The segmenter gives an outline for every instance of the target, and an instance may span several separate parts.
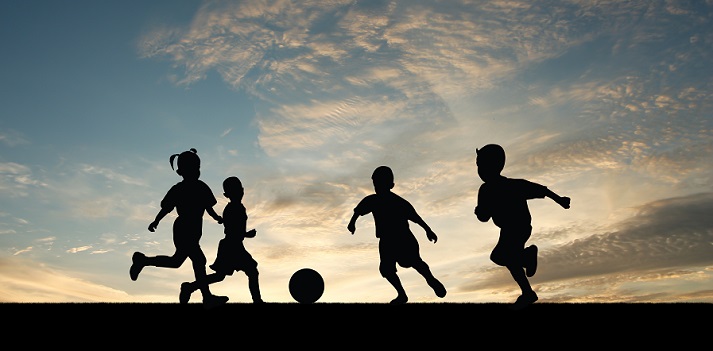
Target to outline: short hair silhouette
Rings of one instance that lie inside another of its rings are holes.
[[[230,176],[223,181],[223,189],[225,193],[232,194],[239,190],[243,187],[242,183],[239,178],[234,176]]]
[[[402,304],[408,302],[408,297],[397,273],[397,265],[406,268],[412,268],[425,278],[427,283],[438,297],[443,298],[447,293],[445,286],[433,275],[428,264],[421,257],[418,241],[409,227],[409,222],[414,222],[423,228],[429,241],[436,243],[438,237],[407,200],[391,191],[394,186],[394,174],[389,166],[379,166],[373,172],[371,177],[375,192],[363,198],[353,210],[353,214],[346,229],[354,234],[358,217],[371,213],[374,219],[376,236],[379,240],[379,254],[380,258],[379,273],[396,289],[397,295],[390,303],[395,304]]]
[[[479,165],[482,165],[487,167],[493,171],[501,172],[504,168],[506,157],[504,149],[500,145],[494,144],[489,144],[479,149],[476,148],[477,161]]]
[[[374,183],[392,188],[394,184],[394,175],[392,169],[386,166],[378,166],[374,171],[372,175],[372,179]]]
[[[525,246],[532,233],[531,216],[527,203],[529,199],[550,198],[567,210],[570,206],[570,198],[560,196],[543,185],[523,179],[509,178],[501,175],[506,159],[504,149],[498,144],[489,144],[476,150],[476,158],[477,172],[483,182],[478,191],[478,202],[473,212],[481,222],[487,222],[491,220],[500,230],[499,239],[490,256],[491,261],[498,265],[506,267],[521,290],[521,294],[512,306],[515,309],[521,309],[537,301],[538,297],[527,278],[534,275],[537,269],[537,259],[538,249],[536,245]]]

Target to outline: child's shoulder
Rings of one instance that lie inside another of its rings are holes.
[[[225,207],[226,210],[236,210],[245,209],[245,207],[243,203],[239,201],[228,201],[228,202]]]

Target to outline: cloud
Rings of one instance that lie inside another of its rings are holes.
[[[87,245],[87,246],[78,247],[74,248],[71,248],[65,251],[68,253],[76,253],[89,250],[93,248],[92,247],[91,245]]]
[[[129,295],[122,291],[73,277],[71,273],[67,273],[47,266],[34,261],[14,257],[12,258],[0,258],[0,284],[4,287],[0,292],[0,301],[18,303],[51,303],[74,302],[137,302],[137,297]]]
[[[124,184],[142,186],[146,185],[144,181],[135,178],[118,172],[112,169],[96,166],[86,164],[82,164],[80,167],[82,172],[91,175],[99,175],[104,177],[110,181],[117,181]]]
[[[8,146],[13,147],[15,146],[29,144],[29,142],[22,133],[11,129],[7,129],[9,130],[0,131],[0,142],[1,142]]]
[[[707,267],[713,265],[713,219],[709,214],[713,209],[713,193],[701,193],[681,197],[664,199],[641,205],[633,216],[610,225],[601,233],[595,233],[585,237],[581,237],[540,251],[538,263],[537,283],[545,285],[569,281],[594,281],[602,279],[611,284],[622,284],[630,280],[643,279],[649,274],[658,276],[687,271],[686,267]],[[511,278],[504,277],[500,279],[487,280],[483,279],[469,287],[491,288],[495,286],[511,284]],[[586,232],[586,228],[571,228],[560,233],[571,231]],[[539,238],[547,238],[549,234],[541,232],[537,234]]]
[[[228,135],[232,130],[232,128],[229,128],[225,130],[221,133],[220,137],[222,138]]]
[[[713,237],[713,219],[709,214],[713,208],[713,193],[701,193],[676,198],[662,199],[639,207],[637,213],[629,219],[613,225],[614,230],[577,241],[547,254],[545,260],[554,259],[559,261],[555,271],[561,270],[564,277],[568,274],[565,266],[576,267],[581,271],[590,274],[601,274],[629,270],[633,268],[645,270],[650,269],[683,267],[684,266],[705,266],[713,264],[713,248],[711,244]],[[554,257],[565,258],[560,260]]]
[[[47,185],[33,177],[31,169],[27,166],[13,162],[0,163],[0,192],[4,193],[11,197],[21,197],[28,196],[30,187],[43,187]]]
[[[14,252],[13,255],[15,256],[29,252],[33,250],[33,248],[34,247],[30,246],[23,249],[21,249]]]
[[[711,277],[711,241],[713,234],[713,222],[705,215],[713,205],[713,193],[702,193],[693,195],[656,201],[639,207],[637,212],[628,218],[612,224],[571,226],[537,231],[536,235],[540,252],[538,273],[531,281],[545,302],[654,302],[691,301],[708,302],[713,301],[713,295],[708,287]],[[474,271],[462,271],[461,278],[452,281],[453,290],[478,296],[490,295],[490,299],[511,299],[510,295],[518,296],[519,290],[505,269],[491,263],[487,265],[470,267]]]

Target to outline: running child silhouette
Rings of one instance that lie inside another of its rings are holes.
[[[232,176],[223,181],[224,194],[230,201],[224,209],[222,217],[225,237],[220,240],[215,262],[209,267],[216,272],[205,277],[205,283],[210,284],[223,281],[227,275],[232,275],[234,271],[243,271],[248,278],[248,286],[254,303],[263,303],[260,291],[258,277],[259,273],[257,268],[258,264],[246,249],[243,242],[244,238],[253,238],[257,234],[255,229],[247,230],[247,223],[248,215],[245,207],[241,202],[244,195],[244,188],[239,178]],[[182,284],[179,299],[180,303],[187,303],[192,293],[199,288],[199,283],[195,282],[186,282]]]
[[[504,149],[498,144],[488,144],[480,149],[476,149],[476,162],[478,175],[485,182],[479,187],[477,204],[473,212],[481,222],[486,222],[492,219],[494,224],[500,228],[499,239],[490,256],[491,261],[498,265],[506,267],[521,290],[521,294],[511,308],[518,309],[528,306],[538,300],[538,296],[532,288],[528,279],[535,274],[537,267],[537,257],[538,249],[536,245],[525,246],[531,235],[532,229],[531,222],[532,218],[526,200],[549,197],[566,210],[570,207],[570,198],[559,196],[545,186],[522,179],[508,178],[500,174],[504,167],[506,158]]]
[[[161,220],[175,208],[178,215],[173,224],[173,240],[176,252],[171,256],[160,255],[151,257],[139,252],[135,252],[132,257],[132,264],[129,271],[131,279],[135,281],[144,267],[151,266],[169,268],[179,268],[190,257],[197,282],[205,281],[207,259],[202,250],[199,242],[202,236],[203,214],[206,212],[221,225],[223,219],[214,211],[213,206],[218,202],[210,188],[200,178],[200,160],[196,150],[192,148],[188,151],[172,155],[169,160],[173,170],[173,162],[177,157],[177,165],[176,172],[184,179],[171,187],[161,202],[161,208],[154,220],[148,227],[149,231],[154,232]],[[223,304],[229,299],[225,296],[216,296],[211,293],[207,284],[201,283],[200,288],[203,298],[203,305],[208,308]]]
[[[413,268],[422,275],[438,297],[443,298],[447,292],[442,283],[434,277],[429,267],[420,255],[418,241],[410,229],[408,221],[411,221],[421,226],[425,231],[429,241],[437,242],[437,236],[420,216],[409,202],[391,191],[394,186],[394,176],[392,170],[386,166],[379,166],[373,171],[372,178],[375,193],[364,197],[355,208],[347,228],[353,235],[356,229],[355,223],[358,217],[372,213],[374,219],[376,235],[379,240],[379,249],[380,261],[379,270],[381,274],[397,291],[397,296],[389,303],[396,304],[405,304],[408,300],[407,295],[397,274],[396,264],[405,268]]]

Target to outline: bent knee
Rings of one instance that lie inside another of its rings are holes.
[[[381,267],[380,266],[379,271],[382,277],[387,278],[392,277],[396,275],[396,268],[394,267]]]

